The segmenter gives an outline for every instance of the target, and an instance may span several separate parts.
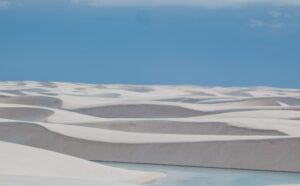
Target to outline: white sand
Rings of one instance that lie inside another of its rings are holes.
[[[201,166],[269,170],[300,171],[300,90],[294,89],[281,89],[266,87],[232,87],[226,88],[218,87],[139,85],[102,85],[56,82],[46,83],[26,81],[28,82],[0,82],[0,140],[46,149],[90,160],[104,160],[111,161]],[[75,176],[69,179],[59,179],[49,171],[42,175],[36,174],[32,175],[14,174],[9,177],[1,177],[1,181],[17,180],[21,183],[32,185],[47,181],[60,184],[80,185],[83,178]],[[104,180],[89,180],[90,186]],[[138,182],[127,182],[132,185]],[[64,178],[69,177],[63,172]],[[28,166],[35,161],[29,161]],[[119,178],[112,178],[117,182]],[[106,175],[102,172],[98,174]],[[40,154],[41,158],[45,155]]]
[[[9,184],[14,186],[26,183],[26,185],[33,184],[37,186],[41,184],[43,185],[47,182],[52,182],[61,185],[83,185],[84,182],[87,186],[90,182],[93,185],[101,184],[110,185],[130,185],[143,183],[163,176],[163,173],[146,173],[142,172],[125,170],[106,166],[69,156],[53,152],[25,146],[4,142],[0,142],[0,147],[1,151],[0,156],[0,184],[3,185]]]

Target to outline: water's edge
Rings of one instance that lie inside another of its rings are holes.
[[[194,167],[167,165],[140,164],[130,163],[110,162],[94,161],[103,164],[120,168],[135,170],[146,171],[164,172],[168,175],[164,178],[145,184],[147,186],[258,186],[290,184],[300,184],[300,173],[288,172],[271,171],[251,170],[247,170],[214,168]]]

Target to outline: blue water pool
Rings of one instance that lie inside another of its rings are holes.
[[[260,186],[269,185],[292,184],[300,184],[300,173],[275,172],[267,171],[254,171],[242,170],[222,169],[206,168],[192,167],[172,166],[156,165],[138,164],[116,163],[103,163],[112,166],[134,170],[151,171],[164,172],[168,175],[166,177],[156,181],[146,184],[146,186]]]

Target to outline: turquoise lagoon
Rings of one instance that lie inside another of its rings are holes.
[[[145,186],[255,186],[278,185],[300,185],[300,173],[281,172],[263,171],[251,171],[247,170],[227,169],[205,168],[195,167],[173,166],[158,165],[140,164],[118,163],[113,163],[101,162],[101,163],[112,166],[116,167],[129,169],[133,170],[150,171],[164,172],[168,175],[166,177],[150,183],[145,184]]]

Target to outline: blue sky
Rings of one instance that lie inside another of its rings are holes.
[[[263,0],[259,1],[255,0],[155,0],[151,1],[143,0],[60,0],[45,1],[29,0],[0,0],[0,80],[68,81],[73,82],[106,83],[149,84],[192,84],[206,86],[268,86],[300,88],[300,0]]]

